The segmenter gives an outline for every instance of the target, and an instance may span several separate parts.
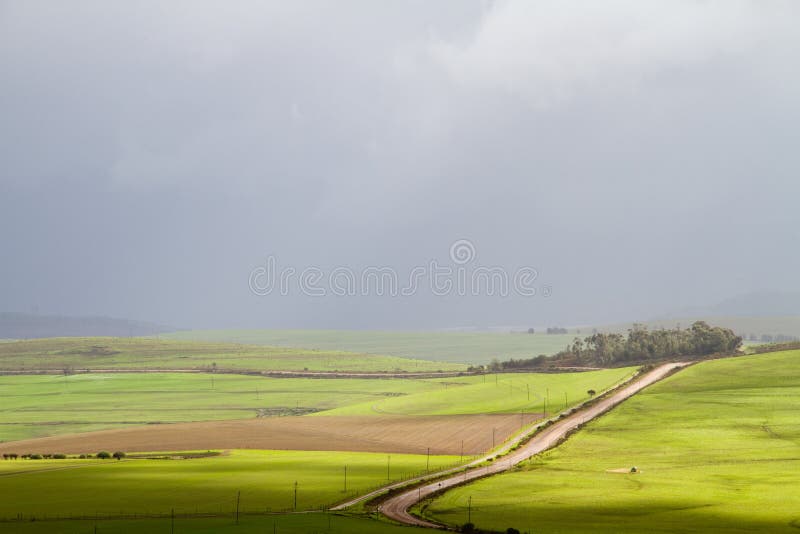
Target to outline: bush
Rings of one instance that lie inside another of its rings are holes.
[[[79,459],[86,459],[87,457],[87,455],[85,454],[81,454],[80,456],[79,454]]]
[[[520,534],[520,531],[517,529],[512,527],[508,527],[506,531],[506,534]]]
[[[475,532],[475,527],[473,523],[469,522],[464,524],[461,528],[461,532],[469,532],[467,533]]]
[[[97,453],[96,456],[99,459],[107,459],[111,458],[111,454],[109,452],[105,451],[101,451]]]
[[[28,455],[29,459],[34,460],[39,460],[43,459],[43,456],[40,454],[32,454]]]
[[[123,452],[121,451],[117,451],[113,453],[113,457],[118,461],[125,457],[127,455]]]
[[[58,453],[57,454],[53,454],[52,457],[54,459],[65,459],[68,457],[64,454]]]

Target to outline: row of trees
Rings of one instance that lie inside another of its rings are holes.
[[[626,335],[614,333],[595,333],[582,339],[576,337],[573,342],[562,351],[551,357],[543,355],[529,359],[510,360],[499,363],[499,368],[507,370],[548,366],[588,366],[607,367],[632,363],[661,360],[679,357],[696,359],[708,355],[720,353],[733,353],[741,346],[742,338],[729,329],[711,326],[699,320],[686,329],[675,328],[671,329],[648,330],[646,326],[635,324]]]
[[[2,454],[3,460],[29,459],[33,460],[50,459],[68,459],[67,455],[58,453],[54,454],[22,454],[21,456],[15,453],[6,453]],[[112,458],[119,460],[126,457],[125,453],[121,451],[117,451],[112,454],[106,451],[100,451],[93,457],[100,459],[108,459]],[[76,458],[83,459],[92,458],[92,454],[81,454]]]

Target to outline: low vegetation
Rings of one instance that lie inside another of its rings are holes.
[[[457,363],[435,362],[391,356],[331,350],[301,349],[215,342],[180,341],[157,338],[50,338],[0,343],[0,372],[23,371],[27,372],[44,371],[73,374],[91,370],[191,370],[211,372],[279,371],[368,372],[427,372],[464,370],[466,366]]]
[[[395,332],[373,331],[309,330],[206,330],[177,332],[161,336],[169,339],[214,342],[231,342],[274,346],[389,355],[399,357],[475,365],[486,365],[494,358],[503,359],[527,357],[540,354],[554,354],[573,338],[564,328],[557,333],[541,334],[498,332]]]

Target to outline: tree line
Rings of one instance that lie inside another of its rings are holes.
[[[738,350],[742,343],[742,338],[729,329],[710,325],[703,321],[697,321],[686,329],[682,328],[650,330],[645,325],[635,324],[625,335],[617,333],[595,333],[582,339],[577,337],[563,350],[552,356],[541,355],[530,359],[512,359],[501,362],[492,362],[493,370],[507,370],[548,367],[581,366],[606,367],[675,358],[697,359],[714,354],[729,354]]]

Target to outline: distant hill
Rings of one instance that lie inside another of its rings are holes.
[[[54,337],[76,337],[110,336],[117,337],[147,336],[175,330],[168,327],[152,323],[105,317],[75,317],[53,316],[6,312],[0,312],[0,339],[24,339]]]

